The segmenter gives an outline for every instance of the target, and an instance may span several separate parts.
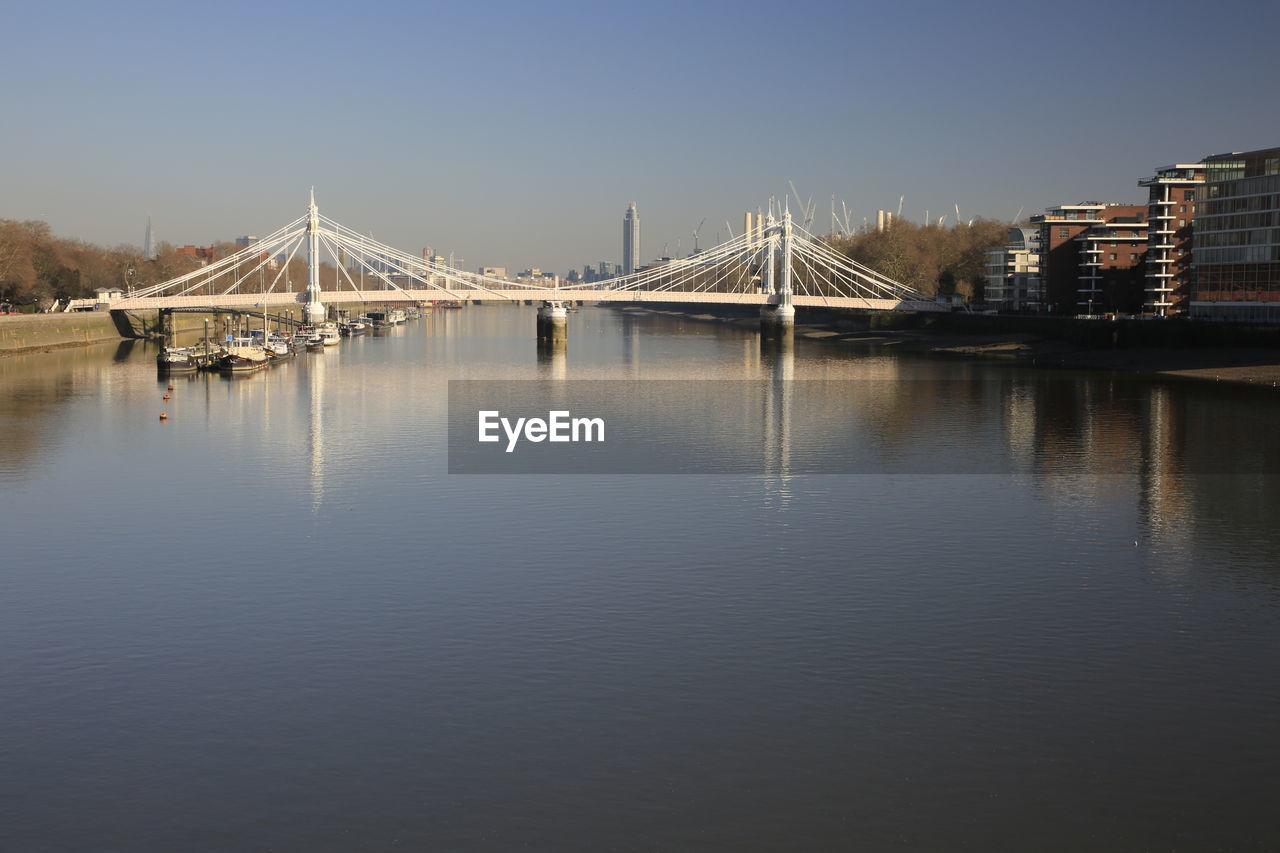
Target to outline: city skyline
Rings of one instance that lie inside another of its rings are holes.
[[[791,195],[790,181],[815,208],[813,231],[828,231],[831,194],[849,206],[854,224],[884,208],[916,222],[946,214],[1006,220],[1065,201],[1143,202],[1137,180],[1163,164],[1267,147],[1280,138],[1280,120],[1264,107],[1279,64],[1268,46],[1280,13],[1249,6],[1248,23],[1228,40],[1205,40],[1178,86],[1136,89],[1120,103],[1099,96],[1109,74],[1144,65],[1150,44],[1182,40],[1192,5],[1135,3],[1107,10],[1107,27],[1002,3],[978,14],[946,4],[919,3],[872,11],[809,2],[780,12],[766,3],[655,4],[637,21],[620,11],[573,3],[534,8],[500,2],[480,10],[373,3],[354,19],[335,3],[303,7],[231,3],[215,18],[156,3],[141,3],[125,29],[111,8],[50,4],[9,11],[13,45],[0,62],[12,84],[0,97],[10,121],[0,218],[45,220],[57,234],[101,244],[141,244],[147,215],[174,246],[269,232],[300,214],[312,184],[322,211],[409,252],[437,245],[479,264],[564,271],[619,252],[616,211],[630,199],[645,209],[648,253],[689,254],[695,226],[705,247],[737,230],[743,212]],[[627,91],[631,114],[599,123],[591,112],[617,89]],[[1067,84],[1073,73],[1098,85]],[[468,61],[483,44],[486,63]]]

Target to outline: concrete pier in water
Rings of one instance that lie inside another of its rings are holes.
[[[537,312],[537,337],[539,341],[562,342],[567,340],[567,313],[563,303],[557,302],[544,302]]]
[[[772,305],[772,304],[760,306],[760,325],[762,337],[772,339],[790,337],[794,331],[795,317],[795,308],[789,304]]]

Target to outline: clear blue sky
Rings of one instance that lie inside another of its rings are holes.
[[[1280,145],[1277,4],[848,2],[404,2],[2,2],[0,218],[45,218],[58,234],[103,243],[140,242],[148,212],[160,238],[181,244],[267,233],[303,212],[312,183],[323,213],[413,253],[428,245],[478,264],[557,270],[620,258],[621,217],[630,200],[640,205],[644,258],[690,248],[691,233],[703,217],[702,245],[794,182],[803,195],[817,197],[816,229],[827,230],[832,192],[863,217],[904,200],[906,218],[953,212],[1005,219],[1061,202],[1142,200],[1136,181],[1158,166],[1227,151]]]

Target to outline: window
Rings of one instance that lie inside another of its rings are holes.
[[[1116,261],[1117,259],[1117,253],[1112,253],[1111,252],[1109,257],[1111,261]]]
[[[1179,210],[1180,213],[1185,213],[1186,211],[1186,205],[1184,205],[1186,204],[1180,205]]]
[[[1061,239],[1066,239],[1069,235],[1069,229],[1064,227],[1059,229],[1058,237]]]
[[[1186,223],[1186,219],[1179,219],[1178,222],[1178,226],[1181,227],[1185,227]]]
[[[1193,202],[1196,200],[1195,197],[1196,194],[1194,190],[1187,190],[1184,194],[1185,200],[1188,202]]]

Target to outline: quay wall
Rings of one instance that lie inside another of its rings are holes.
[[[150,338],[160,335],[158,312],[154,310],[115,312],[102,311],[40,314],[0,315],[0,355],[45,351],[136,338]],[[203,335],[205,318],[210,319],[211,333],[220,336],[222,332],[222,318],[229,315],[214,313],[180,313],[172,314],[174,331],[185,340],[193,334]],[[346,308],[358,313],[368,309],[367,304],[331,305],[335,308]]]
[[[80,313],[12,315],[0,316],[0,354],[37,351],[86,345],[119,340],[123,338],[108,312],[82,312]]]

